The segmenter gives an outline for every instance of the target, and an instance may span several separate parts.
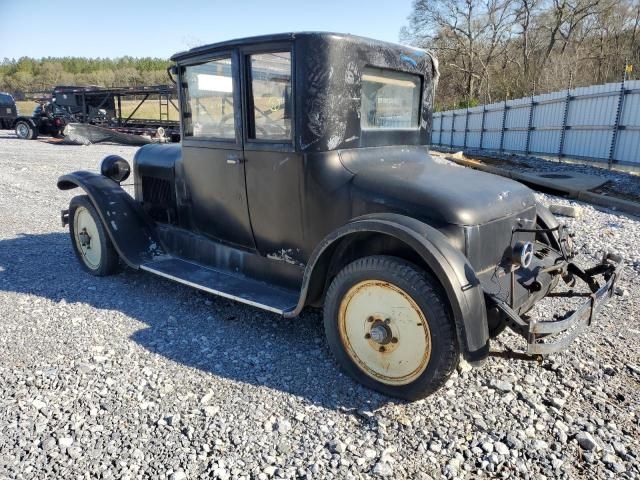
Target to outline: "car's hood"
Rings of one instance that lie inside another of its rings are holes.
[[[427,147],[379,147],[367,149],[341,150],[341,160],[344,166],[354,174],[353,183],[355,191],[367,197],[369,202],[381,204],[392,210],[394,206],[416,217],[429,218],[437,222],[460,225],[478,225],[521,212],[535,204],[535,198],[532,191],[520,183],[498,176],[462,167],[443,160],[434,160],[428,153]]]

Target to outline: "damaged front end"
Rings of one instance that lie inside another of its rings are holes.
[[[537,358],[566,349],[577,336],[592,323],[598,312],[615,291],[616,282],[620,277],[622,257],[614,254],[605,254],[599,264],[587,269],[582,269],[572,261],[574,255],[571,236],[564,225],[558,225],[553,228],[514,229],[513,234],[534,234],[538,240],[542,237],[554,239],[553,245],[537,241],[532,243],[531,262],[528,266],[513,260],[506,269],[503,265],[504,290],[497,291],[485,291],[490,310],[499,317],[501,322],[526,339],[527,343],[526,354],[515,355],[519,358]],[[552,319],[540,319],[528,317],[526,313],[539,299],[552,297],[567,298],[581,298],[585,299],[579,305],[563,314],[555,314]],[[512,242],[512,248],[515,256],[522,256],[522,242]],[[553,291],[561,279],[569,288],[564,291]],[[575,287],[579,281],[587,287],[581,290]],[[517,295],[524,290],[528,292],[528,298]],[[497,352],[497,356],[510,356],[508,352]]]

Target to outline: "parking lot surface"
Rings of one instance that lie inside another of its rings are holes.
[[[625,255],[625,269],[619,292],[602,311],[597,321],[567,352],[538,363],[491,358],[479,369],[462,364],[444,389],[423,401],[408,403],[393,401],[361,387],[342,374],[328,352],[318,311],[307,311],[292,321],[129,269],[109,278],[95,278],[82,271],[73,254],[67,231],[60,225],[60,211],[78,191],[57,191],[56,177],[73,170],[97,170],[101,158],[113,152],[131,161],[137,148],[112,145],[75,146],[17,140],[12,132],[0,131],[0,478],[173,478],[368,478],[483,478],[488,476],[535,478],[636,478],[640,477],[640,220],[582,204],[582,218],[562,218],[574,228],[581,262],[595,263],[606,249]],[[520,346],[520,340],[507,332],[494,345],[495,349]],[[561,199],[540,194],[543,203],[571,203]],[[539,314],[552,315],[553,305],[536,307]]]

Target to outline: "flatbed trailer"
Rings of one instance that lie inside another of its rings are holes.
[[[158,129],[162,128],[166,137],[172,141],[180,141],[179,122],[175,120],[170,120],[170,111],[178,112],[176,87],[172,85],[154,85],[152,86],[122,87],[109,88],[93,86],[82,87],[72,86],[56,86],[52,93],[52,99],[57,105],[67,108],[77,123],[88,123],[132,134],[155,134]],[[157,102],[159,113],[157,118],[134,118],[136,114],[144,104],[151,102]],[[138,102],[127,116],[123,110],[123,100],[134,99]]]

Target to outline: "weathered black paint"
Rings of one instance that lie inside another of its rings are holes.
[[[141,264],[152,260],[156,257],[163,254],[165,250],[161,244],[153,222],[147,216],[136,201],[114,181],[102,175],[82,171],[78,171],[60,177],[57,183],[58,189],[67,190],[79,187],[85,191],[95,206],[114,246],[120,256],[128,266],[137,269]]]
[[[18,115],[17,108],[15,101],[11,95],[4,92],[0,92],[0,129],[8,129],[13,128],[15,122]]]
[[[224,142],[183,137],[182,145],[151,145],[140,148],[134,159],[136,201],[124,198],[114,181],[79,172],[60,179],[60,188],[84,187],[95,203],[118,250],[133,267],[148,259],[149,242],[162,246],[166,252],[177,257],[300,292],[297,307],[284,315],[295,316],[307,305],[320,305],[330,279],[347,263],[365,255],[386,254],[399,256],[430,270],[442,284],[451,305],[461,347],[468,360],[479,360],[487,356],[489,336],[485,298],[496,298],[509,288],[509,275],[495,275],[517,240],[535,241],[535,233],[513,231],[557,224],[551,214],[537,206],[532,192],[521,184],[499,177],[434,161],[428,154],[433,88],[437,69],[431,56],[423,51],[348,35],[321,33],[299,33],[242,39],[197,48],[174,56],[179,86],[183,80],[182,67],[229,55],[233,61],[236,138]],[[247,138],[248,99],[247,56],[253,53],[285,50],[292,52],[294,112],[291,141],[263,142]],[[418,128],[403,130],[363,130],[360,125],[360,98],[361,74],[366,65],[420,75],[422,83],[421,120]],[[498,297],[522,314],[553,287],[558,277],[541,271],[561,258],[556,237],[549,242],[553,249],[546,257],[536,260],[530,269],[519,269],[513,296]],[[120,232],[109,228],[107,214],[113,201],[123,211],[137,212]],[[541,285],[535,292],[531,285],[536,280]],[[147,212],[156,222],[151,227]]]
[[[172,59],[180,65],[207,60],[226,53],[239,52],[244,55],[259,51],[281,51],[285,49],[293,51],[294,75],[294,141],[297,152],[312,152],[385,145],[417,145],[429,143],[429,135],[431,130],[434,81],[437,69],[431,55],[423,50],[345,34],[319,32],[299,32],[240,39],[200,47],[174,55]],[[422,104],[419,128],[402,130],[363,131],[360,126],[360,93],[362,72],[365,66],[384,68],[419,75],[422,80]]]

